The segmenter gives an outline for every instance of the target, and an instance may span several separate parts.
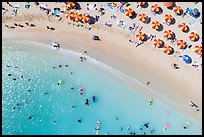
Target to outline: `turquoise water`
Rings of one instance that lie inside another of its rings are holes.
[[[96,134],[96,122],[100,120],[100,129],[99,134],[129,134],[134,131],[136,135],[144,132],[147,134],[202,134],[201,126],[200,128],[197,123],[190,122],[187,129],[182,129],[186,125],[187,118],[167,106],[159,104],[159,101],[154,100],[152,106],[148,106],[148,98],[143,96],[136,91],[128,87],[124,84],[114,78],[109,74],[111,70],[104,68],[103,72],[100,71],[103,66],[91,60],[83,62],[79,61],[79,55],[66,51],[57,51],[50,48],[39,43],[26,41],[3,41],[3,49],[2,74],[3,78],[2,113],[2,134]],[[144,128],[140,131],[140,126],[147,122],[150,123],[148,128]],[[167,122],[170,125],[167,131],[163,131],[163,128]],[[89,106],[85,106],[84,102],[86,98],[90,99]],[[83,95],[79,95],[79,87],[84,89]],[[92,96],[97,96],[95,104],[91,99]],[[61,87],[57,85],[58,80],[62,80]],[[155,129],[153,133],[149,133],[151,129]],[[62,64],[62,69],[57,65]],[[168,116],[163,115],[168,111]],[[76,122],[81,118],[81,123]],[[32,115],[32,119],[27,118]],[[7,76],[10,72],[11,76]],[[15,82],[12,78],[16,78]],[[19,102],[19,106],[15,105]],[[129,131],[126,127],[130,127]],[[72,91],[71,87],[75,88]],[[25,101],[29,102],[26,105]],[[72,108],[73,104],[76,107]],[[69,65],[67,68],[65,65]],[[54,66],[57,68],[52,68]]]

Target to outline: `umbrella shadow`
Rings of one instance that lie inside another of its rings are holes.
[[[158,14],[161,15],[163,13],[163,9],[160,7]]]
[[[167,9],[173,10],[173,7],[177,5],[175,3],[174,1],[170,7],[167,7]]]
[[[198,37],[194,42],[197,42],[200,38],[199,34]]]
[[[174,48],[172,46],[172,51],[168,54],[171,55],[174,53]]]
[[[129,18],[133,19],[136,18],[137,14],[134,12],[132,16]]]
[[[78,10],[82,9],[81,8],[80,4],[77,2],[75,2],[76,6],[75,4],[75,9]]]
[[[145,33],[144,35],[145,37],[142,41],[144,42],[148,40],[148,37]]]
[[[162,29],[164,28],[162,24],[161,23],[158,29],[159,32],[164,30]]]
[[[174,25],[176,22],[175,18],[173,18],[171,24],[172,25]]]
[[[160,47],[158,48],[163,48],[165,45],[164,41],[162,41],[162,43]]]
[[[182,15],[184,11],[183,12],[183,8],[180,13],[176,15],[181,16]]]
[[[148,16],[145,22],[147,24],[149,24],[151,22],[151,18],[149,17]]]
[[[146,5],[141,6],[144,8],[147,8],[149,5],[147,1],[145,4]]]
[[[187,25],[187,30],[182,32],[187,33],[191,30],[190,29]]]

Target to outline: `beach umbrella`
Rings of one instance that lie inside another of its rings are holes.
[[[186,32],[188,30],[188,26],[184,23],[180,23],[182,24],[179,24],[178,28],[184,32]]]
[[[78,13],[76,13],[74,17],[74,19],[76,22],[81,21],[82,18],[82,14]]]
[[[196,8],[193,9],[193,13],[196,17],[199,13],[199,10]]]
[[[198,38],[199,37],[197,33],[195,32],[191,32],[189,35],[190,40],[192,41],[196,41]]]
[[[172,47],[167,45],[163,47],[163,52],[169,54],[173,51]]]
[[[183,9],[179,6],[175,6],[174,8],[173,6],[173,10],[176,14],[180,14],[182,10]]]
[[[72,20],[74,17],[74,13],[70,11],[66,12],[66,17],[68,20]]]
[[[87,23],[89,21],[90,17],[88,14],[83,14],[82,19],[81,19],[83,23]]]
[[[67,6],[68,7],[73,8],[75,5],[75,3],[73,2],[66,2]]]
[[[164,33],[164,37],[168,38],[169,39],[173,36],[173,32],[170,30],[165,30]]]
[[[153,40],[153,45],[156,47],[160,47],[162,44],[162,40],[158,38],[157,38]]]
[[[198,45],[196,45],[194,49],[194,51],[198,54],[202,55],[202,46]]]
[[[132,16],[134,11],[130,8],[127,8],[125,11],[125,15],[129,17],[131,17]]]
[[[138,19],[143,22],[145,22],[147,18],[147,15],[143,13],[138,15]]]
[[[173,4],[173,2],[163,2],[163,5],[167,7],[171,7]]]
[[[178,40],[177,43],[177,47],[178,45],[179,49],[183,49],[186,45],[186,42],[183,40]]]
[[[144,6],[146,2],[138,2],[136,3],[140,6]]]
[[[146,35],[142,32],[138,32],[136,35],[136,38],[139,40],[144,40],[145,36]]]
[[[191,60],[190,56],[186,55],[183,55],[182,58],[183,61],[187,63],[190,63],[191,61]]]
[[[151,7],[151,11],[157,13],[160,9],[160,8],[157,4],[153,4]]]
[[[173,18],[170,14],[166,14],[164,18],[165,22],[170,23],[172,22]]]
[[[158,30],[160,26],[160,23],[157,21],[153,21],[151,25],[152,25],[152,28]]]

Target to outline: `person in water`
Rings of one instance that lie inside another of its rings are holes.
[[[85,103],[86,106],[89,105],[89,100],[87,99],[86,98]]]
[[[93,102],[95,102],[96,101],[96,97],[94,96],[92,96]]]

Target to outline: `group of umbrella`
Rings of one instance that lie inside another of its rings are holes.
[[[75,7],[75,3],[73,2],[66,2],[67,5],[65,6],[69,8],[66,13],[66,17],[68,20],[72,20],[78,22],[86,23],[88,22],[90,18],[89,14],[81,13],[77,12],[73,12],[71,9]],[[175,33],[171,30],[165,30],[164,33],[164,37],[167,39],[173,40],[175,37]],[[189,27],[185,24],[187,23],[180,23],[178,26],[178,27],[182,32],[186,33],[189,31]],[[164,43],[161,39],[157,38],[153,40],[153,45],[156,47],[161,48]],[[189,39],[194,42],[195,42],[199,39],[199,35],[195,32],[191,32],[189,35]],[[136,34],[136,39],[141,40],[139,41],[144,41],[147,36],[146,34],[141,31]],[[166,14],[164,17],[164,19],[165,23],[170,24],[171,24],[174,19],[171,14]],[[158,6],[158,4],[153,4],[151,7],[151,11],[156,14],[160,13],[161,7]],[[142,13],[137,15],[137,17],[141,22],[146,23],[148,17],[146,14]],[[161,26],[163,26],[157,21],[152,21],[151,23],[151,27],[156,30],[159,31]],[[183,49],[186,48],[187,43],[183,40],[177,40],[177,45],[179,49]],[[169,46],[170,45],[165,45],[163,48],[163,52],[167,54],[171,54],[173,51],[173,47]],[[124,14],[125,12],[125,15],[131,18],[135,13],[131,8],[126,8]],[[173,10],[177,15],[181,15],[181,14],[183,11],[183,9],[179,6],[175,6],[174,5]],[[202,47],[201,45],[197,45],[194,47],[194,51],[202,57]],[[174,2],[163,2],[164,6],[168,7],[172,6],[172,3]],[[147,2],[137,2],[137,5],[143,7],[146,3]],[[111,4],[116,6],[117,5],[113,2],[110,3],[113,3]],[[185,58],[186,60],[186,55]]]
[[[66,17],[69,21],[70,20],[77,22],[87,23],[90,19],[90,15],[85,13],[73,12],[74,11],[70,10],[74,8],[76,4],[73,2],[67,2],[65,7],[70,9],[66,11]]]
[[[172,41],[175,37],[175,33],[171,30],[165,30],[164,33],[164,37],[167,39],[171,39]],[[178,26],[179,29],[185,33],[186,33],[189,31],[189,27],[185,24],[187,23],[180,23]],[[194,42],[195,42],[199,39],[199,35],[195,32],[191,32],[189,35],[189,39]],[[164,42],[161,39],[157,38],[153,40],[153,45],[158,48],[162,46]],[[152,21],[151,23],[151,27],[159,32],[161,25],[158,21]],[[166,14],[164,17],[165,24],[166,23],[171,24],[174,19],[170,14]],[[146,22],[148,17],[146,14],[142,13],[140,15],[139,13],[137,17],[141,22],[145,23]],[[141,41],[145,40],[146,36],[147,35],[142,32],[141,31],[136,34],[136,39],[140,40]],[[183,40],[177,40],[177,45],[179,49],[184,49],[186,46],[187,45],[185,41]],[[161,8],[157,5],[159,4],[153,4],[151,7],[151,11],[155,13],[155,14],[159,13],[160,9]],[[125,11],[125,15],[131,18],[135,13],[131,8],[127,8]],[[166,46],[163,47],[163,52],[168,54],[172,53],[173,49],[171,46],[166,45]],[[202,46],[200,45],[196,45],[194,49],[194,51],[202,57]],[[182,8],[179,6],[175,6],[174,5],[173,10],[177,15],[181,15],[182,11]],[[137,2],[137,6],[138,5],[142,7],[147,2]],[[186,60],[187,55],[185,55],[183,59],[186,62],[190,62]],[[168,7],[169,2],[167,5],[163,4]]]

